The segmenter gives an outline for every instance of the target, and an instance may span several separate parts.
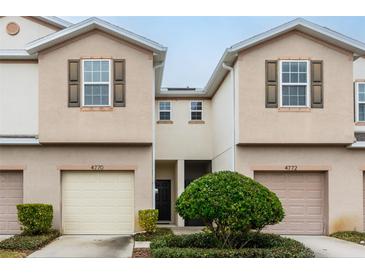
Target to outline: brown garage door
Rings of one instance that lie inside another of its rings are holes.
[[[22,172],[8,171],[0,171],[0,234],[15,234],[20,232],[20,228],[17,219],[17,212],[16,205],[22,203],[23,203],[23,179]]]
[[[310,234],[319,235],[325,233],[325,173],[309,172],[255,172],[255,179],[267,187],[272,191],[275,192],[281,201],[285,211],[285,219],[279,224],[267,227],[266,232],[285,234]]]

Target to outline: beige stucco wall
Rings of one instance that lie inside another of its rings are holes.
[[[114,142],[137,143],[152,143],[152,134],[153,70],[153,53],[116,39],[99,31],[94,31],[50,50],[39,53],[39,107],[40,111],[39,118],[39,138],[41,142]],[[126,107],[120,107],[107,111],[82,111],[77,107],[69,108],[67,104],[68,96],[68,60],[71,59],[90,58],[88,57],[126,59]]]
[[[18,16],[5,16],[0,18],[0,49],[24,49],[28,43],[51,33],[55,32],[55,28],[46,25],[46,24]],[[15,35],[9,35],[6,31],[6,27],[9,22],[14,22],[18,24],[20,28],[19,34]]]
[[[229,72],[212,99],[212,142],[213,148],[212,171],[227,170],[233,170],[233,163],[234,125],[233,90],[233,79],[232,72]]]
[[[241,53],[238,58],[239,66],[239,143],[350,143],[354,142],[353,125],[353,101],[352,90],[353,72],[352,54],[296,32],[280,37]],[[274,108],[265,108],[265,60],[277,60],[280,59],[302,59],[323,60],[324,72],[324,109],[312,109],[302,112],[284,112]]]
[[[328,203],[329,233],[347,230],[363,230],[363,171],[365,168],[365,159],[363,150],[351,150],[341,147],[249,147],[237,146],[236,167],[237,171],[253,178],[254,174],[254,170],[277,170],[284,171],[285,165],[294,165],[298,167],[298,171],[304,170],[309,171],[313,171],[328,170]]]
[[[90,170],[92,165],[104,165],[104,170],[135,170],[135,187],[134,191],[135,205],[135,228],[138,229],[137,215],[139,209],[145,209],[152,208],[152,146],[82,146],[17,146],[0,146],[0,169],[24,169],[23,183],[24,191],[24,203],[49,203],[53,205],[54,213],[54,227],[58,229],[61,227],[61,170]]]
[[[176,168],[177,162],[175,161],[157,161],[156,164],[156,172],[155,174],[156,180],[170,180],[171,182],[171,223],[173,224],[177,223],[176,222],[175,203],[177,198],[177,183]]]
[[[38,135],[38,66],[36,63],[20,62],[0,62],[0,135]]]
[[[193,124],[189,123],[190,119],[190,102],[193,100],[183,99],[170,99],[172,108],[171,118],[173,122],[172,124],[160,124],[156,122],[156,160],[172,160],[181,159],[192,160],[196,159],[203,160],[212,158],[212,138],[211,129],[212,125],[211,112],[211,100],[203,100],[203,116],[204,124]],[[157,121],[159,119],[158,112],[158,102],[167,100],[156,100],[155,108]]]

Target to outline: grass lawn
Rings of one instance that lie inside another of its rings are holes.
[[[168,235],[172,235],[174,233],[168,228],[158,228],[157,227],[156,232],[152,233],[142,232],[143,233],[138,233],[134,236],[134,240],[137,241],[151,241],[154,239],[164,236]]]
[[[365,232],[349,231],[345,231],[341,232],[337,232],[330,235],[332,237],[333,237],[344,240],[353,242],[358,244],[365,245],[365,236]],[[364,242],[364,243],[360,243],[360,242]]]
[[[4,240],[0,242],[0,258],[14,257],[16,258],[25,257],[31,253],[43,247],[58,237],[59,237],[60,233],[54,230],[49,233],[42,235],[36,235],[32,236],[24,235],[16,235],[10,238]]]
[[[6,250],[1,250],[0,248],[0,258],[22,258],[27,256],[27,253],[25,252],[12,251]]]

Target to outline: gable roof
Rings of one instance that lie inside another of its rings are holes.
[[[131,43],[153,52],[153,58],[155,69],[155,85],[156,89],[160,89],[162,79],[164,62],[166,56],[167,48],[153,41],[129,31],[125,29],[98,18],[92,17],[72,25],[59,31],[38,39],[27,44],[26,51],[31,55],[50,47],[58,44],[88,32],[92,30],[97,29]]]
[[[224,79],[228,72],[227,70],[223,68],[223,64],[231,66],[235,63],[239,52],[279,36],[290,31],[297,30],[319,39],[347,50],[353,53],[354,58],[365,55],[365,44],[361,42],[341,34],[330,29],[316,24],[301,18],[296,19],[245,40],[238,43],[226,49],[204,89],[207,97],[211,97]]]

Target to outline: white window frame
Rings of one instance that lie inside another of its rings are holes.
[[[190,113],[190,121],[203,121],[203,101],[201,100],[193,100],[191,101],[190,102],[190,107],[189,105]],[[200,102],[201,104],[201,110],[192,110],[192,103],[194,102],[198,102],[196,103]],[[201,119],[199,120],[195,120],[197,119],[193,120],[192,117],[192,112],[200,112],[201,114]]]
[[[111,83],[112,79],[112,70],[111,63],[112,65],[111,59],[82,59],[81,72],[81,92],[82,96],[81,100],[83,108],[84,107],[109,107],[111,106],[112,98],[112,87]],[[108,61],[109,63],[109,81],[107,82],[85,82],[84,79],[84,63],[87,61]],[[85,101],[85,97],[84,93],[86,84],[103,84],[103,85],[107,84],[108,86],[108,95],[109,99],[107,105],[86,105],[84,101]]]
[[[361,104],[365,104],[365,101],[359,101],[359,88],[360,84],[365,85],[365,82],[361,82],[363,81],[359,82],[355,82],[355,117],[356,115],[355,120],[357,122],[365,122],[365,120],[360,120],[359,117],[359,105]]]
[[[292,59],[290,60],[280,60],[279,63],[279,106],[282,108],[310,108],[311,104],[311,80],[310,78],[311,74],[310,61],[308,60],[296,60]],[[306,62],[307,66],[307,82],[305,83],[282,83],[282,66],[283,62],[287,62],[291,63],[296,62]],[[282,87],[283,85],[288,86],[305,86],[306,88],[306,105],[301,106],[299,105],[283,105],[283,103],[282,98],[283,100],[282,91]]]
[[[159,101],[158,104],[158,117],[159,121],[172,121],[172,102],[170,101]],[[170,114],[170,119],[168,120],[161,120],[161,118],[160,113],[162,112],[169,112]],[[168,110],[162,110],[161,112],[160,103],[169,103],[170,105],[170,109]]]

